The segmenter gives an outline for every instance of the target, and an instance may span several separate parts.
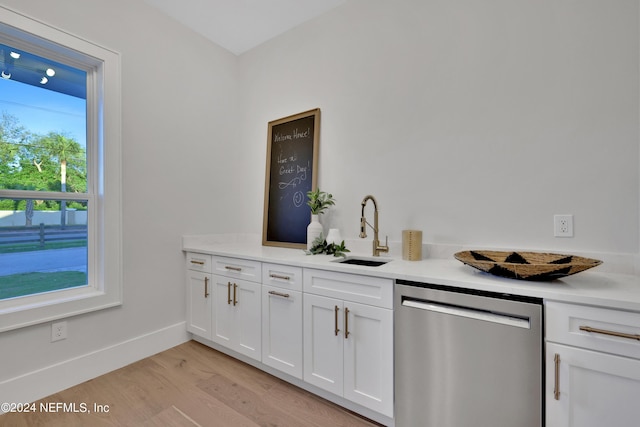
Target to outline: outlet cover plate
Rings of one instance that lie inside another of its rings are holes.
[[[574,233],[573,226],[573,215],[567,214],[563,215],[554,215],[554,237],[573,237]]]
[[[51,337],[51,342],[53,342],[63,340],[67,338],[67,324],[66,320],[61,322],[54,323],[52,324]]]

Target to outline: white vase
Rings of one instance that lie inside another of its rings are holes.
[[[323,233],[323,227],[319,221],[319,215],[313,213],[311,217],[311,222],[307,228],[307,249],[309,250],[313,245],[314,240],[318,237]]]

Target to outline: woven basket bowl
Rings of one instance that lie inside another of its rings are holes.
[[[559,279],[600,265],[603,261],[573,255],[533,252],[495,251],[476,250],[478,251],[464,251],[456,253],[453,257],[464,263],[480,270],[497,276],[523,280],[538,281],[549,281]]]

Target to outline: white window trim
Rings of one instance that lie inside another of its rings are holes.
[[[91,188],[90,194],[74,195],[78,198],[89,199],[93,206],[90,210],[88,241],[89,286],[69,289],[0,301],[0,332],[121,305],[122,301],[122,226],[121,193],[121,104],[120,55],[116,52],[97,45],[0,5],[0,33],[10,39],[25,40],[31,45],[42,46],[48,58],[58,45],[83,53],[79,57],[79,63],[86,64],[87,55],[95,59],[94,65],[96,73],[88,73],[87,104],[87,168],[93,167],[96,172],[88,183]],[[21,191],[4,191],[3,197],[10,194],[19,198]],[[90,102],[91,97],[99,102]]]

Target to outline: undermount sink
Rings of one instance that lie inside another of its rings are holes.
[[[377,267],[385,264],[391,261],[391,259],[380,258],[366,257],[346,257],[346,258],[334,261],[332,262],[336,262],[344,264],[349,264],[362,266]]]

